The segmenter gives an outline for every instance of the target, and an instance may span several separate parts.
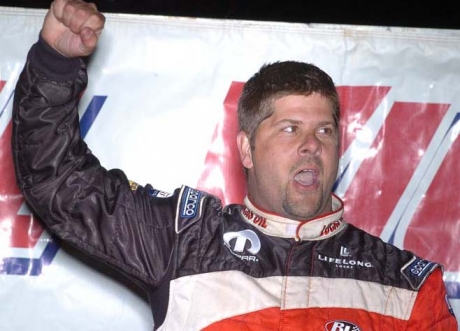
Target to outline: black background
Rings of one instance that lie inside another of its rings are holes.
[[[310,1],[280,0],[276,1],[270,0],[265,1],[259,0],[93,0],[101,12],[112,13],[128,13],[214,18],[287,22],[365,25],[400,27],[451,29],[460,29],[460,12],[457,8],[456,0],[426,1],[422,0],[410,1],[383,0],[379,1],[334,1],[322,0]],[[48,8],[51,0],[0,0],[0,6],[36,8]]]

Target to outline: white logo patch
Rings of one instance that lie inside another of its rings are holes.
[[[361,329],[356,325],[352,323],[345,321],[330,321],[332,322],[328,322],[325,326],[325,330],[328,331],[361,331]]]
[[[237,232],[228,232],[223,235],[223,239],[225,244],[234,255],[237,256],[243,260],[253,261],[257,261],[257,258],[252,255],[256,255],[260,251],[261,247],[260,240],[255,232],[251,230],[245,230]],[[245,250],[251,254],[251,256],[243,255]],[[249,247],[245,248],[249,243]],[[233,247],[231,246],[233,242]]]

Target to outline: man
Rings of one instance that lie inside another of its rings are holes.
[[[264,66],[246,84],[239,103],[238,117],[241,130],[236,139],[242,163],[246,169],[248,194],[243,205],[222,206],[219,198],[185,186],[166,197],[160,197],[151,185],[141,186],[128,180],[122,170],[105,170],[80,137],[77,108],[79,95],[86,86],[86,68],[80,57],[90,55],[95,48],[104,24],[104,18],[93,5],[77,0],[56,0],[47,13],[38,43],[33,46],[17,86],[14,105],[13,155],[18,184],[32,209],[46,224],[51,232],[126,275],[145,290],[150,299],[156,330],[327,330],[331,331],[386,330],[457,330],[457,323],[449,307],[439,265],[422,259],[385,243],[344,221],[342,201],[331,192],[337,174],[339,146],[339,101],[333,81],[325,72],[310,64],[287,61]]]

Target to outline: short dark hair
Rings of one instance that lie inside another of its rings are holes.
[[[238,119],[239,129],[245,132],[249,137],[252,146],[253,146],[255,133],[258,127],[262,121],[272,115],[273,111],[273,102],[281,97],[289,95],[303,95],[307,96],[313,93],[318,93],[329,100],[332,107],[335,125],[338,128],[340,117],[340,104],[338,94],[334,83],[330,76],[318,67],[309,63],[293,61],[286,61],[282,62],[278,61],[270,64],[264,64],[257,73],[252,76],[245,84],[238,103]]]

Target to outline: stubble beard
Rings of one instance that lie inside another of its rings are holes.
[[[300,201],[296,201],[292,198],[286,189],[286,194],[282,206],[284,211],[287,216],[292,219],[301,221],[302,220],[308,220],[316,217],[320,215],[323,208],[324,194],[322,190],[318,190],[314,192],[310,192]]]
[[[306,192],[299,197],[295,197],[299,193],[294,190],[292,191],[289,190],[289,183],[285,189],[285,195],[283,200],[282,207],[287,217],[296,220],[308,220],[316,217],[322,213],[322,211],[325,207],[323,204],[325,198],[322,184],[314,191]],[[315,163],[319,168],[321,173],[323,173],[323,165],[321,161],[316,158],[311,158],[304,160],[300,163]],[[296,169],[300,167],[300,164],[296,164],[292,169]]]

